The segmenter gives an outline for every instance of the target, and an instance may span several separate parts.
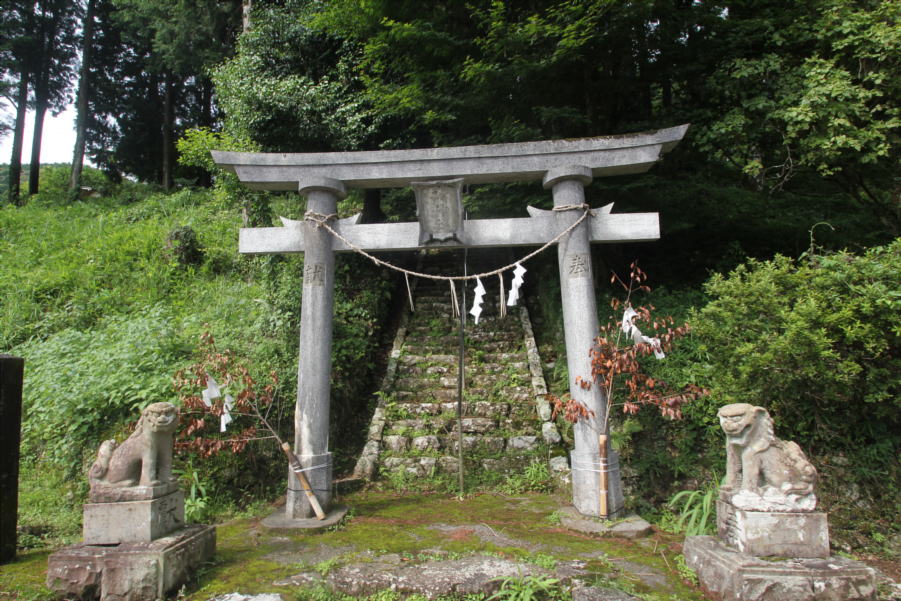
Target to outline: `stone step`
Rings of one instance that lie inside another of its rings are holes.
[[[510,386],[497,391],[481,388],[464,388],[464,399],[499,399],[506,402],[521,403],[530,401],[534,395],[531,386]],[[409,391],[397,390],[394,394],[397,402],[408,402],[419,403],[457,401],[457,389],[428,389],[419,391]]]
[[[406,472],[415,477],[424,478],[441,473],[457,474],[459,463],[457,457],[449,455],[443,455],[439,457],[406,457],[388,456],[380,459],[381,466],[380,470],[384,473]],[[476,460],[481,469],[499,472],[514,472],[523,468],[535,459],[535,454],[507,454],[502,459],[490,458]],[[473,461],[463,457],[467,471],[473,469]]]
[[[431,365],[443,365],[456,366],[458,361],[458,355],[449,353],[431,353],[429,352],[420,354],[407,352],[405,349],[399,359],[400,365],[413,365],[421,363],[427,363]],[[527,357],[524,351],[519,352],[486,352],[477,354],[483,364],[506,365],[512,363],[526,361]],[[468,363],[475,355],[474,349],[468,349],[464,356]]]
[[[413,415],[432,415],[451,414],[456,415],[457,407],[456,401],[448,402],[402,403],[397,403],[391,406],[392,410]],[[464,416],[489,417],[504,417],[510,414],[510,404],[501,402],[475,401],[477,402],[464,402],[462,406]]]
[[[474,375],[497,375],[502,373],[511,372],[521,374],[529,374],[527,361],[513,361],[505,363],[481,363],[473,364],[467,361],[465,367],[467,379],[471,379]],[[458,368],[456,358],[452,364],[446,363],[425,366],[414,364],[399,365],[398,375],[404,377],[422,375],[450,375],[455,377]]]
[[[418,453],[447,450],[454,452],[458,451],[456,430],[448,435],[421,435],[417,436],[391,435],[385,436],[383,440],[383,454],[391,456],[402,456],[409,452]],[[506,450],[512,453],[521,453],[537,450],[541,442],[540,437],[531,435],[519,436],[512,436],[508,438],[493,436],[476,436],[463,434],[463,448],[465,452],[477,449],[500,454]]]
[[[395,391],[406,391],[410,392],[426,390],[451,389],[456,390],[458,383],[456,369],[448,369],[447,375],[433,374],[400,377],[395,380],[394,387]],[[505,386],[524,386],[531,382],[522,376],[522,372],[509,370],[503,374],[491,373],[477,373],[469,369],[465,374],[464,383],[466,388],[481,389],[495,388],[501,382],[505,382]]]
[[[442,351],[455,348],[459,340],[452,336],[446,336],[426,340],[406,341],[402,351],[410,354],[427,355],[439,350]],[[491,342],[479,342],[474,345],[466,345],[470,350],[470,352],[480,351],[484,353],[490,352],[499,353],[516,351],[519,347],[512,345],[507,341],[495,341]],[[521,345],[522,341],[520,339],[517,344]]]

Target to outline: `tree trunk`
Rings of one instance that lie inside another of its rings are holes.
[[[164,77],[164,115],[162,133],[162,168],[161,183],[164,190],[170,190],[172,186],[172,160],[173,118],[173,86],[171,73],[167,71]]]
[[[76,105],[76,134],[69,185],[68,187],[70,200],[75,200],[80,196],[81,180],[86,140],[87,116],[91,89],[90,84],[90,73],[94,23],[95,0],[88,0],[83,26],[82,61]]]
[[[25,124],[27,113],[27,107],[29,76],[29,70],[23,65],[18,85],[16,101],[16,117],[14,127],[12,150],[9,169],[8,198],[10,203],[17,206],[21,205],[20,192],[20,183],[22,167],[21,159]]]
[[[252,0],[242,0],[242,30],[245,34],[250,30],[251,26],[251,20]]]
[[[29,184],[28,195],[31,196],[37,194],[39,190],[40,168],[40,159],[43,125],[46,114],[48,101],[47,96],[48,92],[45,83],[41,81],[35,93],[36,99],[34,114],[33,132],[29,174]]]

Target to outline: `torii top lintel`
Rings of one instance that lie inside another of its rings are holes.
[[[279,191],[296,191],[304,182],[327,178],[338,180],[349,188],[384,188],[409,186],[410,182],[458,178],[469,184],[540,180],[551,169],[576,165],[589,168],[595,177],[640,173],[646,171],[680,141],[688,128],[688,123],[679,126],[647,132],[601,137],[423,149],[320,153],[256,153],[213,151],[212,155],[217,165],[237,174],[240,180],[250,188]]]

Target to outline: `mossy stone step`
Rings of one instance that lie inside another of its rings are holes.
[[[457,402],[423,402],[421,403],[399,403],[392,405],[389,409],[389,413],[396,411],[401,413],[405,412],[411,415],[429,415],[456,414],[457,408]],[[501,402],[475,401],[477,402],[463,402],[462,407],[464,416],[489,417],[507,417],[510,413],[510,404]]]
[[[448,375],[442,375],[438,373],[399,377],[395,381],[394,387],[396,391],[415,391],[439,389],[451,389],[456,390],[458,383],[458,378],[455,370],[448,370]],[[490,388],[494,389],[502,385],[507,386],[524,386],[530,382],[518,372],[514,375],[490,373],[481,373],[470,370],[464,375],[465,390],[474,389],[485,389]]]
[[[511,371],[520,374],[528,374],[528,361],[513,361],[504,363],[478,363],[465,365],[467,381],[471,378],[472,374],[495,375]],[[456,360],[451,364],[443,364],[423,366],[418,364],[407,364],[398,366],[397,374],[402,377],[426,374],[432,376],[449,374],[455,376],[458,368]]]
[[[492,399],[498,402],[524,403],[531,400],[533,396],[532,387],[522,386],[510,386],[498,391],[479,388],[468,388],[464,390],[464,400],[476,401]],[[395,392],[395,397],[398,402],[410,402],[419,403],[453,401],[457,400],[457,389],[427,389],[419,391],[407,391],[399,390]]]

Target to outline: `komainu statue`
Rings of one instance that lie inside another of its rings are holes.
[[[726,435],[727,473],[721,489],[721,496],[736,507],[749,510],[768,511],[812,511],[816,506],[814,487],[817,476],[816,470],[796,443],[778,439],[773,432],[773,420],[764,408],[744,403],[737,403],[723,406],[718,413],[721,426]]]
[[[170,403],[161,402],[152,404],[145,408],[135,430],[120,446],[113,440],[104,441],[99,449],[97,459],[89,471],[89,479],[92,490],[96,487],[112,487],[155,486],[172,482],[176,480],[172,473],[173,436],[178,422],[178,409]]]

